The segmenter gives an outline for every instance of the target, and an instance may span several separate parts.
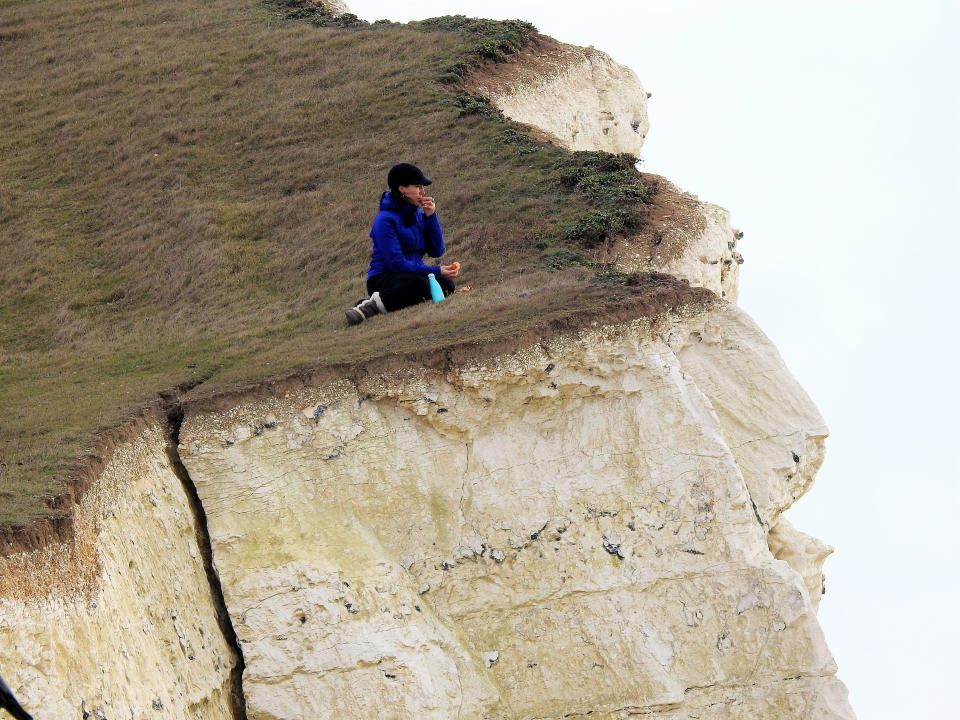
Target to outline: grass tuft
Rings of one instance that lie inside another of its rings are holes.
[[[550,271],[556,272],[570,267],[584,265],[586,260],[582,253],[566,249],[560,249],[545,253],[539,257],[539,264]]]
[[[652,198],[652,192],[641,180],[636,168],[637,159],[628,153],[618,155],[600,151],[584,151],[574,153],[561,159],[558,164],[561,185],[572,192],[579,192],[587,197],[595,209],[583,215],[565,227],[564,234],[565,238],[589,248],[595,247],[616,236],[635,231],[639,228],[641,222],[638,205]]]
[[[471,18],[461,15],[447,15],[410,23],[410,26],[429,31],[441,31],[462,33],[472,37],[472,43],[464,54],[464,58],[448,66],[445,71],[442,82],[452,82],[446,78],[454,77],[462,80],[472,69],[481,65],[485,62],[505,62],[513,54],[519,51],[528,40],[538,31],[532,23],[520,20],[498,20]]]
[[[502,112],[492,104],[490,100],[485,96],[477,93],[461,92],[453,97],[454,104],[460,109],[460,117],[471,115],[476,115],[499,118],[503,118]]]
[[[352,13],[334,13],[324,5],[316,3],[312,0],[263,0],[263,4],[269,9],[273,10],[286,20],[309,20],[314,27],[333,27],[348,28],[367,27],[371,25]]]

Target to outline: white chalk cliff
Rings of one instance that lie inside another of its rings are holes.
[[[194,512],[166,452],[168,443],[161,428],[153,424],[114,451],[113,458],[74,512],[75,533],[72,542],[51,544],[42,550],[0,557],[0,652],[5,680],[35,719],[159,717],[230,720],[231,672],[237,662],[222,633],[197,539]]]
[[[249,718],[253,720],[627,718],[641,715],[668,720],[850,720],[854,717],[816,617],[828,547],[789,526],[780,514],[808,489],[822,460],[826,428],[817,410],[757,325],[736,304],[737,236],[723,210],[692,199],[665,241],[624,241],[620,263],[628,269],[658,268],[715,291],[716,301],[671,314],[551,336],[473,361],[444,356],[428,367],[375,366],[219,406],[187,406],[175,452],[157,418],[121,447],[76,510],[76,542],[0,558],[0,656],[6,681],[36,718]],[[569,146],[634,151],[646,130],[645,94],[635,80],[608,83],[613,61],[586,50],[570,72],[553,69],[542,83],[512,89],[557,138],[575,126]],[[566,105],[590,90],[598,106]],[[621,136],[633,144],[606,146]],[[242,690],[245,708],[230,698]]]
[[[597,150],[638,155],[649,128],[646,106],[646,94],[638,78],[632,70],[616,62],[605,53],[593,49],[558,43],[549,38],[539,38],[508,62],[478,74],[469,82],[471,88],[487,96],[495,106],[512,119],[538,127],[571,150]]]
[[[771,550],[767,535],[782,509],[807,488],[822,458],[823,422],[761,331],[735,306],[723,304],[653,324],[643,321],[552,339],[479,364],[403,371],[336,381],[225,411],[193,414],[183,423],[180,451],[205,507],[226,601],[246,660],[244,685],[250,717],[554,718],[658,713],[663,717],[728,717],[759,718],[852,718],[813,610],[819,593],[790,562],[801,538],[779,535],[780,561]]]

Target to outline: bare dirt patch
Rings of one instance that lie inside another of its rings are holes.
[[[616,240],[599,249],[594,257],[594,261],[616,264],[619,258],[629,255],[642,258],[651,268],[663,270],[669,262],[681,258],[692,240],[702,235],[706,228],[706,221],[702,208],[702,203],[695,195],[682,191],[664,177],[641,172],[642,182],[652,189],[650,201],[639,205],[637,211],[640,217],[639,231],[629,237]]]
[[[514,93],[520,88],[533,86],[543,78],[558,75],[571,65],[584,60],[597,51],[560,42],[548,36],[535,34],[524,47],[503,63],[487,63],[474,70],[466,79],[464,85],[468,91],[489,95],[500,95]]]

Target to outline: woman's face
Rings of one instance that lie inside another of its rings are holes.
[[[399,193],[411,204],[418,207],[420,206],[424,195],[424,185],[400,185],[398,188]]]

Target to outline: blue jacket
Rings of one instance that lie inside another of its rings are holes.
[[[380,199],[379,211],[374,221],[370,235],[373,245],[370,267],[367,278],[386,272],[408,272],[426,275],[433,273],[439,277],[441,268],[424,264],[422,259],[425,253],[432,257],[440,257],[445,250],[442,231],[436,213],[427,217],[420,208],[395,199],[388,191]]]

